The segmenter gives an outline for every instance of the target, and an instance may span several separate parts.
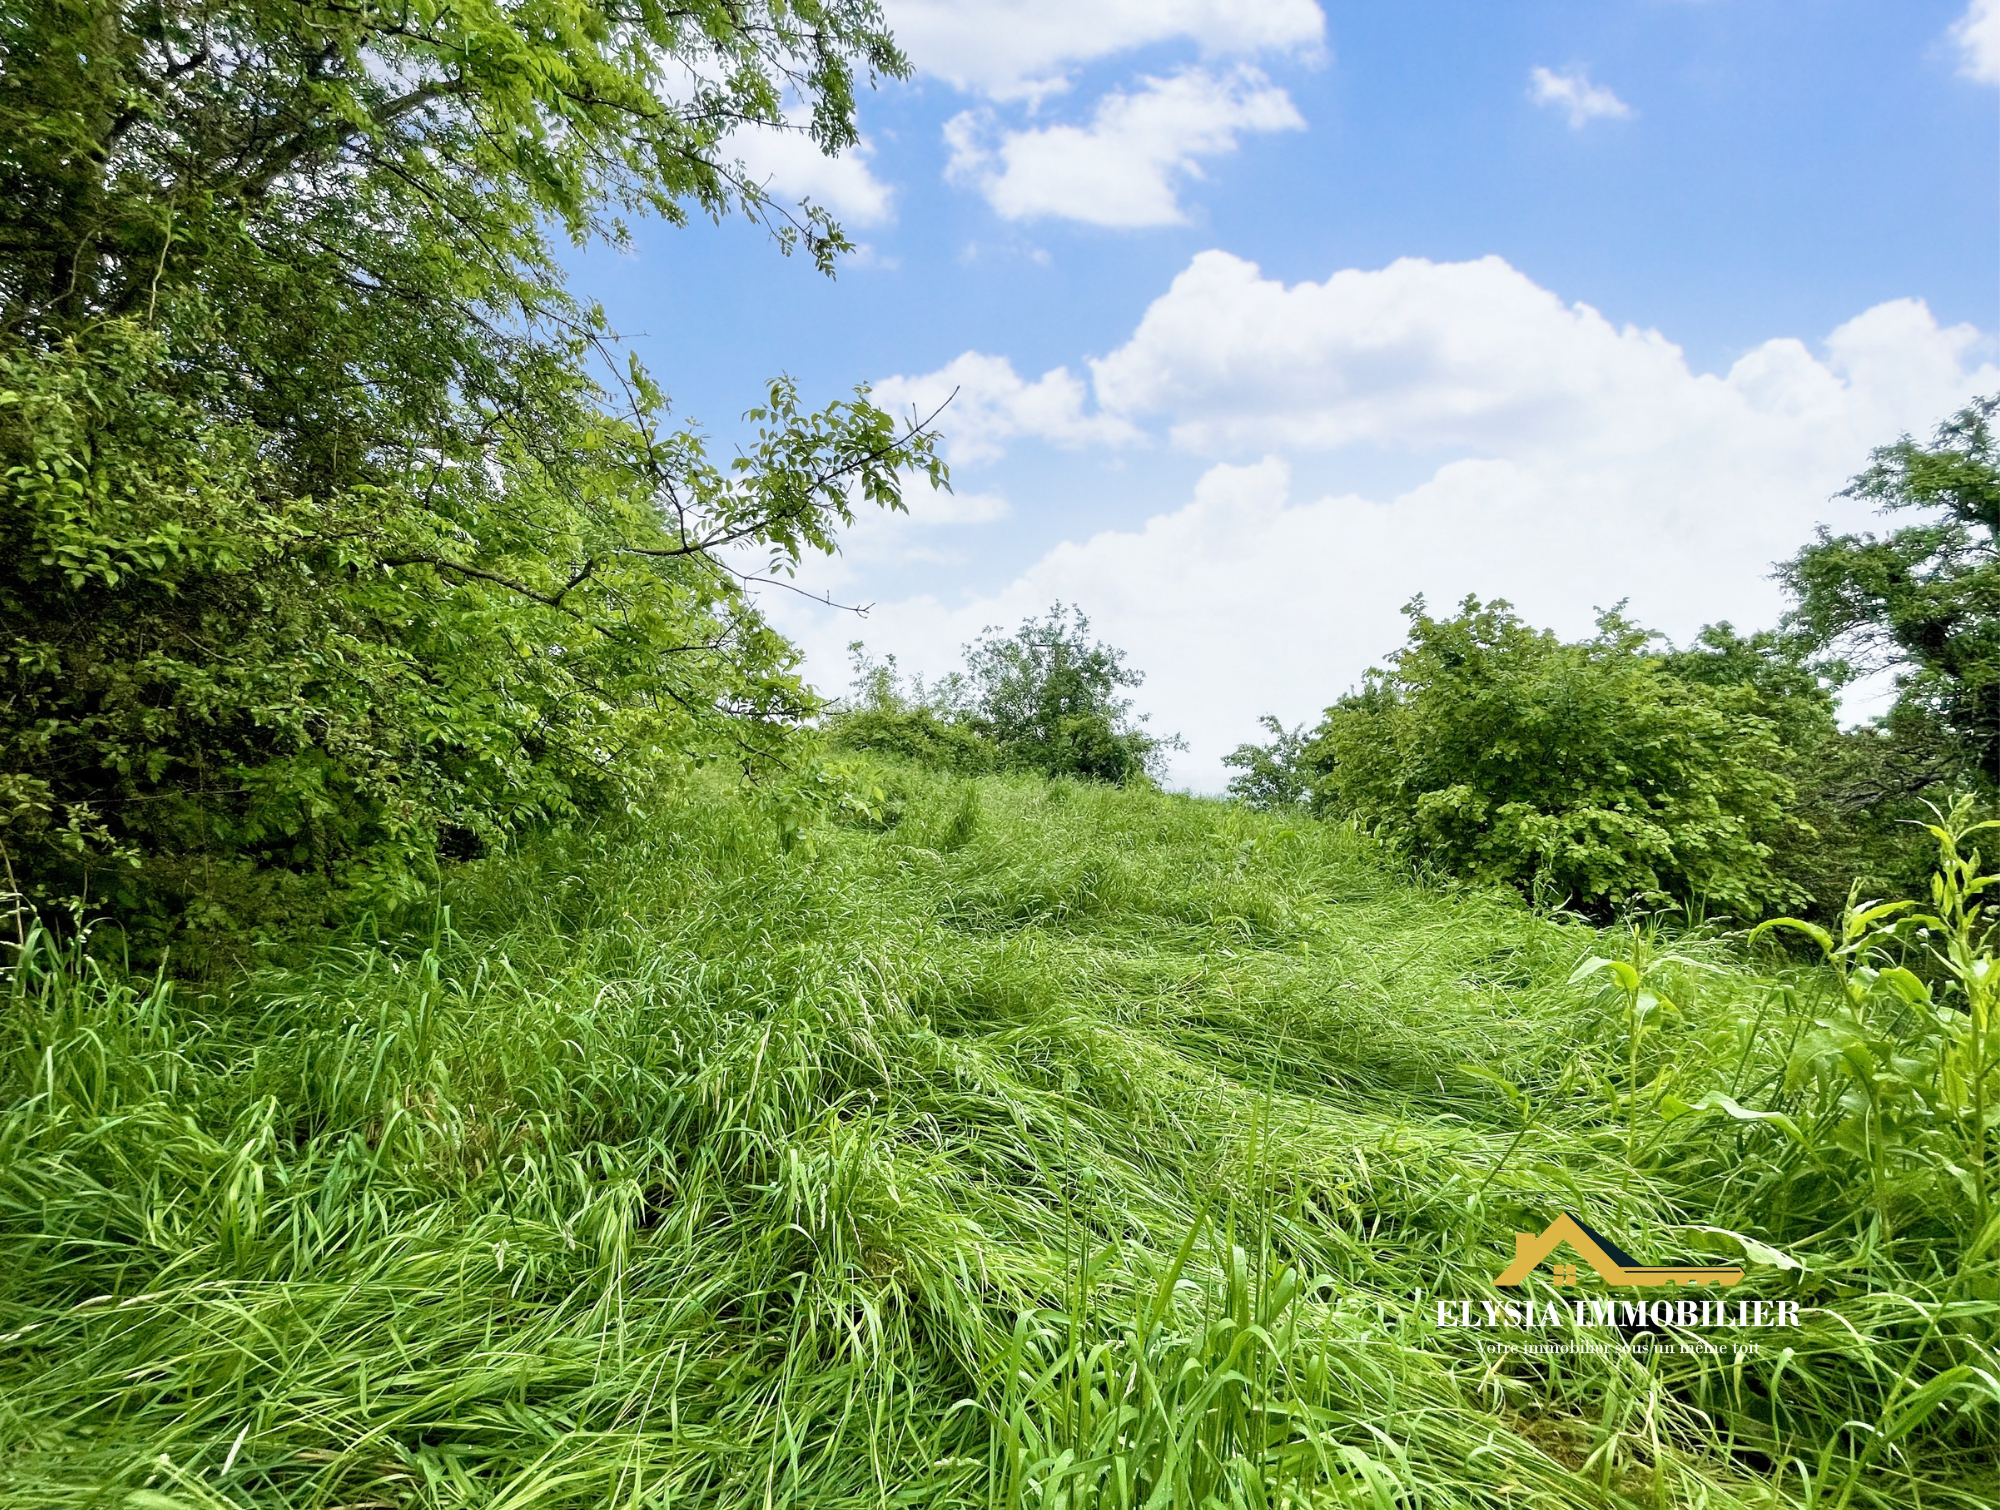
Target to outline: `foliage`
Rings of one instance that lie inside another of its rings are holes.
[[[1288,730],[1274,714],[1261,716],[1260,725],[1273,737],[1268,745],[1244,743],[1223,758],[1223,763],[1243,773],[1230,779],[1227,794],[1261,811],[1309,806],[1313,799],[1312,773],[1308,757],[1309,740],[1304,724]]]
[[[1408,607],[1410,639],[1364,686],[1329,709],[1310,745],[1315,809],[1385,826],[1418,854],[1467,879],[1510,884],[1598,910],[1650,897],[1751,917],[1797,894],[1772,863],[1772,843],[1787,832],[1793,789],[1779,732],[1755,686],[1675,675],[1652,646],[1654,637],[1610,611],[1590,639],[1568,644],[1522,623],[1504,602],[1467,599],[1453,619],[1432,618],[1419,600]]]
[[[989,773],[1001,767],[1003,757],[994,743],[969,721],[942,716],[930,709],[921,707],[906,710],[865,708],[841,712],[829,721],[830,740],[836,748],[882,755],[913,761],[931,769],[969,775]]]
[[[826,721],[830,743],[838,749],[891,756],[937,770],[969,775],[995,772],[1002,764],[1001,753],[986,728],[965,709],[963,674],[951,674],[929,687],[918,674],[905,678],[893,653],[876,662],[861,641],[849,644],[853,673],[850,694],[834,707]]]
[[[1793,809],[1802,827],[1774,842],[1774,863],[1815,900],[1810,915],[1824,923],[1837,920],[1847,888],[1857,884],[1866,895],[1898,895],[1925,890],[1933,857],[1924,828],[1930,816],[1925,795],[1952,778],[1950,765],[1940,762],[1935,729],[1909,717],[1911,709],[1892,709],[1886,717],[1841,731],[1817,744],[1793,769],[1798,795]]]
[[[791,669],[794,658],[695,536],[660,517],[643,467],[622,468],[612,448],[629,434],[605,419],[589,492],[579,500],[535,457],[507,450],[504,486],[466,469],[421,505],[385,484],[323,497],[287,494],[249,424],[215,422],[153,381],[163,360],[156,337],[132,332],[51,354],[17,352],[0,375],[0,460],[8,467],[8,508],[0,516],[0,609],[9,697],[0,729],[0,839],[33,900],[87,894],[131,925],[201,927],[270,913],[274,900],[321,910],[410,894],[444,833],[489,843],[530,824],[608,808],[668,758],[707,746],[770,760],[815,702]],[[682,494],[709,524],[733,510],[820,508],[833,484],[810,468],[874,471],[907,455],[878,410],[800,417],[790,388],[778,387],[765,414],[765,454],[747,483],[710,468],[690,439],[681,446]],[[782,455],[809,428],[827,431],[804,457]]]
[[[903,677],[893,654],[875,662],[858,641],[849,646],[854,668],[851,693],[828,723],[836,747],[897,755],[942,770],[972,775],[1008,768],[1119,785],[1152,780],[1166,751],[1184,747],[1178,737],[1151,736],[1117,689],[1140,685],[1144,674],[1127,668],[1123,651],[1090,639],[1088,618],[1057,603],[1040,619],[1029,618],[1010,636],[990,625],[979,641],[965,647],[965,667],[927,685],[920,676]]]
[[[1951,775],[1937,759],[1938,741],[1918,710],[1905,707],[1876,722],[1842,729],[1837,722],[1837,691],[1854,677],[1852,666],[1825,659],[1814,641],[1795,631],[1740,635],[1727,623],[1705,627],[1692,644],[1663,655],[1662,669],[1685,681],[1750,689],[1757,713],[1769,720],[1787,755],[1785,770],[1795,789],[1789,812],[1796,821],[1769,835],[1772,868],[1812,901],[1811,915],[1826,922],[1836,919],[1852,885],[1872,894],[1899,894],[1926,888],[1933,858],[1922,827],[1929,815],[1920,793]]]
[[[657,770],[724,752],[767,771],[816,702],[743,592],[743,550],[780,573],[831,544],[856,502],[896,507],[904,469],[943,475],[925,435],[900,431],[862,396],[810,413],[782,380],[749,413],[741,454],[717,463],[637,364],[611,365],[604,318],[565,293],[545,232],[623,238],[615,213],[749,212],[826,264],[845,243],[817,210],[793,220],[730,166],[728,132],[778,121],[787,89],[812,106],[814,139],[830,150],[852,141],[856,75],[904,72],[872,6],[855,0],[741,6],[361,9],[243,1],[129,8],[92,3],[16,6],[0,27],[0,657],[0,844],[16,884],[40,904],[84,895],[152,933],[407,896],[445,854],[631,799]]]
[[[1660,670],[1682,681],[1712,687],[1745,689],[1754,694],[1756,712],[1771,723],[1782,746],[1802,757],[1813,753],[1837,732],[1837,692],[1852,674],[1843,663],[1816,660],[1812,645],[1796,635],[1761,630],[1745,636],[1725,621],[1705,626],[1686,647],[1665,649],[1660,656]]]
[[[2000,823],[1973,821],[1975,799],[1964,795],[1927,827],[1939,850],[1928,913],[1916,902],[1859,902],[1851,897],[1836,934],[1797,919],[1776,919],[1760,927],[1796,929],[1817,943],[1838,976],[1844,998],[1802,1043],[1795,1071],[1838,1089],[1841,1117],[1832,1135],[1837,1145],[1865,1162],[1881,1232],[1893,1230],[1885,1186],[1896,1175],[1929,1173],[1936,1183],[1917,1197],[1934,1208],[1963,1201],[1971,1210],[1971,1231],[1984,1233],[1996,1208],[1991,1144],[2000,1109],[2000,960],[1993,952],[1985,893],[2000,881],[1967,842]]]
[[[1183,747],[1177,736],[1157,737],[1142,729],[1147,717],[1132,714],[1132,700],[1118,696],[1119,689],[1141,685],[1145,675],[1128,667],[1123,652],[1103,642],[1089,640],[1089,620],[1080,610],[1056,602],[1042,618],[1027,618],[1011,636],[991,625],[966,651],[966,684],[972,707],[1011,764],[1052,777],[1066,776],[1121,785],[1156,777],[1166,751]]]
[[[10,331],[187,309],[194,293],[223,348],[215,365],[250,378],[246,408],[300,422],[366,424],[390,404],[442,404],[441,370],[500,372],[508,352],[480,362],[470,312],[520,306],[570,312],[552,278],[544,225],[572,238],[624,234],[616,214],[637,211],[682,224],[691,205],[712,217],[735,207],[772,222],[824,260],[845,245],[823,211],[796,221],[742,174],[728,155],[730,133],[748,123],[782,130],[788,90],[811,109],[810,137],[829,152],[853,145],[855,76],[907,74],[874,6],[855,0],[627,8],[580,0],[563,6],[448,4],[380,9],[248,0],[136,6],[32,0],[9,9],[0,30],[8,65],[0,96],[0,241],[9,249],[0,284]],[[346,363],[348,380],[313,399],[311,387]],[[392,350],[418,362],[400,375],[382,362]]]
[[[1611,977],[1621,1008],[1618,1026],[1625,1053],[1623,1085],[1606,1085],[1611,1119],[1625,1123],[1625,1162],[1638,1165],[1641,1128],[1656,1122],[1675,1078],[1671,1072],[1645,1077],[1641,1072],[1649,1039],[1659,1034],[1680,1010],[1659,984],[1667,970],[1694,971],[1705,969],[1703,962],[1658,947],[1657,941],[1637,927],[1629,929],[1624,942],[1626,959],[1594,955],[1583,960],[1570,976],[1570,984],[1578,984],[1603,972]]]
[[[1876,501],[1885,511],[1914,511],[1921,519],[1886,535],[1821,533],[1780,571],[1798,602],[1789,619],[1796,629],[1818,645],[1839,648],[1866,669],[1895,668],[1904,742],[1917,744],[1923,753],[1902,776],[1904,794],[1966,776],[1990,788],[2000,776],[2000,515],[2000,457],[1992,429],[2000,398],[1980,400],[1941,425],[1929,445],[1906,438],[1875,451],[1871,466],[1854,479],[1846,495]]]
[[[971,782],[904,767],[905,814],[892,830],[832,825],[810,865],[781,850],[759,805],[718,780],[615,823],[580,826],[453,871],[435,925],[410,938],[357,933],[203,993],[36,938],[0,1013],[0,1501],[40,1507],[464,1505],[1087,1507],[1534,1505],[1543,1510],[1985,1509],[2000,1486],[2000,1252],[1950,1171],[1890,1156],[1885,1228],[1861,1157],[1846,1148],[1853,1078],[1811,1044],[1814,1023],[1844,1010],[1841,977],[1817,965],[1760,977],[1723,941],[1543,918],[1499,895],[1418,888],[1349,828],[1146,791],[1002,776]],[[1740,1296],[1800,1300],[1803,1325],[1758,1352],[1640,1351],[1594,1324],[1562,1358],[1491,1354],[1428,1321],[1431,1296],[1490,1294],[1493,1272],[1559,1205],[1658,1262],[1705,1251],[1748,1268]],[[1918,969],[1940,1009],[1963,1012],[1941,975]]]

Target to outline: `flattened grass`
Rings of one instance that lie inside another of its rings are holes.
[[[1417,886],[1349,831],[1183,798],[997,778],[971,784],[885,767],[894,823],[826,830],[810,852],[781,853],[749,806],[697,793],[639,823],[466,869],[424,937],[349,940],[215,991],[128,979],[44,947],[9,983],[0,1152],[0,1502],[51,1507],[1104,1506],[1989,1506],[1995,1502],[1994,1262],[1935,1212],[1874,1236],[1833,1154],[1787,1152],[1766,1124],[1649,1115],[1636,1168],[1616,1102],[1627,1042],[1614,1003],[1568,979],[1580,958],[1627,943],[1494,897]],[[1785,1247],[1806,1271],[1754,1270],[1753,1285],[1809,1303],[1793,1346],[1748,1359],[1618,1353],[1499,1358],[1434,1325],[1431,1296],[1486,1294],[1513,1241],[1568,1206],[1643,1253],[1682,1254],[1718,1226]],[[1646,1046],[1647,1074],[1722,1075],[1744,1100],[1783,1096],[1786,1047],[1815,1008],[1811,975],[1779,995],[1722,941],[1682,940],[1667,972],[1682,1013]]]

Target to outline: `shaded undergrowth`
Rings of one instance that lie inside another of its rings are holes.
[[[1975,1226],[1960,1162],[1852,1125],[1859,1076],[1815,1049],[1839,989],[1824,971],[1756,972],[1731,942],[1538,918],[1508,898],[1420,887],[1351,831],[1192,799],[1001,778],[957,782],[889,767],[880,814],[781,853],[754,809],[716,792],[457,875],[425,937],[349,940],[218,989],[132,979],[42,944],[8,981],[0,1164],[0,1501],[26,1506],[963,1506],[967,1507],[1988,1506],[1995,1501],[1997,1237]],[[1640,1351],[1495,1356],[1435,1319],[1437,1296],[1490,1297],[1516,1231],[1537,1231],[1564,1208],[1657,1260],[1746,1262],[1745,1293],[1800,1300],[1803,1324],[1751,1354]],[[1571,979],[1593,954],[1629,964],[1631,991],[1606,971]]]

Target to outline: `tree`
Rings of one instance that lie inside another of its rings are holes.
[[[1770,721],[1787,755],[1786,770],[1796,789],[1790,812],[1797,821],[1771,836],[1772,866],[1811,897],[1814,915],[1836,919],[1851,886],[1859,884],[1867,896],[1905,895],[1926,885],[1933,859],[1923,824],[1934,819],[1920,794],[1951,778],[1935,730],[1921,709],[1903,708],[1872,724],[1841,728],[1836,693],[1854,676],[1854,668],[1796,629],[1741,636],[1727,623],[1705,627],[1692,645],[1663,655],[1663,670],[1690,682],[1748,688],[1758,713]]]
[[[1265,714],[1258,722],[1273,738],[1268,746],[1245,742],[1223,758],[1223,763],[1243,772],[1228,782],[1228,794],[1254,808],[1270,810],[1307,806],[1313,799],[1313,773],[1309,760],[1310,741],[1304,724],[1288,730],[1275,715]]]
[[[744,591],[743,550],[763,551],[766,576],[832,546],[855,501],[897,508],[905,471],[944,477],[928,440],[857,397],[810,413],[783,379],[747,415],[753,439],[727,464],[668,418],[665,397],[636,362],[617,364],[607,320],[566,293],[546,233],[622,241],[620,214],[746,213],[827,267],[846,243],[822,211],[780,207],[731,163],[728,134],[749,124],[781,129],[787,90],[809,103],[813,138],[830,151],[852,142],[856,79],[907,71],[868,0],[702,0],[670,10],[603,1],[367,7],[246,0],[118,6],[106,0],[29,0],[0,22],[0,849],[16,884],[38,902],[83,894],[157,930],[193,925],[283,899],[390,900],[412,893],[437,853],[620,801],[663,762],[715,751],[767,766],[817,704]]]
[[[1143,674],[1127,667],[1123,651],[1089,638],[1089,619],[1057,602],[1043,617],[1026,619],[1012,635],[988,625],[979,640],[964,647],[965,667],[928,684],[919,676],[903,677],[893,655],[874,661],[859,641],[849,645],[853,666],[852,691],[827,721],[833,742],[844,748],[886,752],[966,775],[1005,767],[1117,784],[1154,779],[1161,754],[1184,746],[1177,736],[1153,737],[1117,690],[1143,683]]]
[[[1876,452],[1843,495],[1874,500],[1886,511],[1916,513],[1918,521],[1884,535],[1820,533],[1779,572],[1797,599],[1789,624],[1818,647],[1841,652],[1861,670],[1893,670],[1898,700],[1889,724],[1901,757],[1882,773],[1893,788],[1887,795],[1907,795],[1958,777],[1971,777],[1990,790],[2000,779],[2000,458],[1992,429],[2000,398],[1981,399],[1942,424],[1928,446],[1907,437]]]
[[[1119,784],[1150,779],[1167,749],[1183,748],[1178,736],[1156,737],[1144,731],[1145,715],[1133,716],[1131,699],[1117,696],[1119,689],[1141,685],[1144,674],[1128,667],[1122,650],[1089,639],[1090,621],[1081,611],[1057,603],[1041,619],[1027,618],[1011,636],[992,625],[966,651],[966,685],[971,707],[1010,762],[1049,776],[1070,776]]]
[[[1384,670],[1371,670],[1362,687],[1328,709],[1307,750],[1315,808],[1384,827],[1416,853],[1466,878],[1540,889],[1601,912],[1637,898],[1700,903],[1744,917],[1798,901],[1798,890],[1773,864],[1773,844],[1792,828],[1787,752],[1753,684],[1675,674],[1648,634],[1612,611],[1600,617],[1596,636],[1569,644],[1523,623],[1505,602],[1467,598],[1449,620],[1431,617],[1420,599],[1406,607],[1410,637]]]

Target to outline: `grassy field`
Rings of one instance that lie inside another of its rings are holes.
[[[965,783],[884,766],[881,811],[781,853],[765,818],[724,792],[692,793],[633,824],[464,868],[419,936],[351,938],[211,988],[126,979],[49,948],[12,973],[0,1028],[0,1504],[25,1507],[701,1506],[1176,1507],[1990,1507],[2000,1502],[2000,1223],[1977,1229],[1966,1175],[1898,1093],[1893,1041],[1877,1073],[1829,1048],[1830,974],[1747,963],[1728,939],[1610,932],[1410,878],[1353,831],[1193,799],[1009,778]],[[1749,1262],[1742,1293],[1801,1300],[1804,1323],[1752,1356],[1633,1352],[1495,1356],[1435,1322],[1435,1296],[1490,1297],[1513,1240],[1569,1208],[1652,1262]],[[1594,953],[1633,962],[1653,998],[1575,968]]]

